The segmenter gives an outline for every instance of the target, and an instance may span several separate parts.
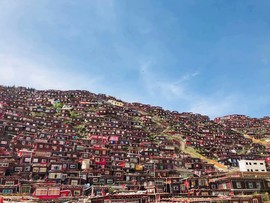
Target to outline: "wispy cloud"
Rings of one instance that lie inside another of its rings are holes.
[[[57,65],[47,61],[43,61],[36,59],[32,59],[35,57],[28,58],[20,57],[12,55],[0,54],[0,62],[1,66],[0,83],[6,85],[26,86],[31,87],[42,89],[74,89],[74,87],[78,88],[87,89],[100,89],[101,77],[96,77],[88,78],[82,75],[74,70],[75,72],[66,71],[63,69],[59,69],[60,64]]]
[[[56,1],[52,2],[45,0],[22,0],[0,1],[0,84],[29,86],[40,89],[86,89],[93,92],[99,92],[116,96],[124,100],[141,102],[159,105],[172,110],[189,111],[206,114],[211,117],[240,112],[248,114],[260,115],[269,110],[268,83],[270,73],[268,68],[269,60],[269,47],[267,43],[269,38],[265,33],[269,33],[267,7],[263,3],[256,5],[252,19],[248,9],[241,4],[222,4],[220,8],[210,4],[191,3],[187,1],[182,3],[166,4],[155,2],[139,2],[127,4],[121,1],[107,0],[105,4],[100,0],[84,1]],[[232,5],[237,12],[232,13],[226,11],[231,10]],[[221,14],[222,18],[216,18]],[[186,12],[192,10],[196,12]]]
[[[238,98],[234,96],[230,95],[225,95],[224,94],[222,98],[217,98],[217,97],[213,95],[209,95],[209,96],[200,97],[198,96],[191,101],[190,102],[188,111],[202,114],[207,115],[211,118],[213,119],[213,118],[229,114],[233,114],[239,112],[240,108],[237,109]]]
[[[200,72],[198,71],[189,72],[181,76],[175,80],[171,80],[164,77],[164,75],[160,74],[154,70],[155,64],[153,60],[149,60],[142,65],[140,70],[141,74],[141,78],[144,84],[146,90],[152,97],[165,99],[169,107],[170,103],[179,103],[173,106],[177,109],[186,109],[186,111],[207,115],[211,118],[227,114],[236,113],[242,110],[246,107],[243,104],[240,108],[241,99],[240,96],[229,92],[224,92],[221,90],[218,92],[214,92],[210,94],[202,94],[198,92],[193,91],[189,84],[194,84],[200,75]]]
[[[40,1],[37,5],[33,0],[29,0],[23,3],[19,1],[0,1],[0,10],[0,38],[3,40],[0,40],[0,83],[4,85],[18,85],[32,87],[39,89],[86,89],[95,92],[110,92],[104,85],[104,76],[91,69],[95,65],[87,63],[87,68],[86,73],[80,69],[85,68],[76,57],[73,58],[69,57],[59,44],[55,43],[58,39],[69,39],[64,43],[69,43],[69,40],[74,37],[83,38],[82,34],[85,30],[80,29],[81,24],[77,25],[69,21],[70,17],[64,13],[58,13],[57,8],[61,7],[61,3],[50,4],[46,1]],[[114,17],[114,9],[113,0],[107,2],[106,7],[97,2],[88,2],[85,5],[93,10],[95,19],[91,19],[89,24],[92,25],[92,21],[101,21],[100,30],[105,25],[105,21],[113,21]],[[81,5],[73,1],[68,1],[65,5],[67,8],[77,10]],[[47,37],[51,35],[54,36],[54,39]],[[47,32],[42,32],[43,28]],[[92,29],[89,25],[88,29]]]
[[[169,99],[167,100],[179,99],[188,100],[191,96],[187,85],[188,81],[194,79],[199,73],[198,71],[187,73],[174,80],[167,78],[162,74],[157,71],[155,71],[155,63],[153,60],[149,60],[147,61],[141,65],[140,72],[140,76],[145,88],[150,95],[161,95],[163,99],[164,98]]]

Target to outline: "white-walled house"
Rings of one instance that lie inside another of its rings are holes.
[[[239,170],[243,172],[264,172],[268,171],[266,169],[266,165],[264,160],[240,160],[239,163]]]

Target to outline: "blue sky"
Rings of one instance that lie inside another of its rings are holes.
[[[229,114],[245,114],[252,117],[261,117],[269,114],[270,100],[270,15],[269,10],[270,2],[266,0],[255,1],[241,0],[178,0],[146,0],[97,0],[80,0],[74,1],[62,0],[40,1],[32,0],[0,0],[0,83],[4,85],[26,86],[41,89],[85,89],[95,93],[105,93],[130,102],[139,102],[161,106],[165,109],[205,114],[212,118]]]

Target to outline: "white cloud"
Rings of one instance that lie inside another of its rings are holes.
[[[171,106],[171,102],[177,102],[180,109],[186,108],[185,111],[203,114],[213,118],[224,115],[229,114],[235,113],[240,111],[245,112],[247,107],[244,105],[239,105],[241,102],[241,95],[237,95],[229,92],[223,92],[222,90],[219,92],[214,92],[208,95],[203,95],[199,92],[195,92],[190,88],[189,84],[193,82],[200,73],[198,71],[187,73],[182,76],[177,80],[171,81],[167,79],[162,75],[155,71],[154,70],[154,64],[153,60],[149,60],[142,65],[140,70],[141,74],[141,78],[145,86],[146,90],[151,96],[160,100],[165,100],[166,106]]]
[[[0,54],[0,83],[4,85],[11,85],[33,87],[39,89],[74,89],[74,87],[79,88],[86,89],[84,88],[91,89],[100,88],[99,83],[102,78],[100,77],[87,78],[74,70],[74,72],[64,71],[63,67],[59,68],[60,64],[57,65],[50,62],[38,60],[33,60],[34,57],[28,58],[5,54]]]
[[[171,80],[166,78],[161,74],[154,70],[155,62],[154,64],[153,60],[149,60],[142,64],[140,68],[140,73],[141,79],[143,82],[148,93],[153,96],[156,95],[160,95],[164,98],[168,99],[169,100],[178,99],[189,100],[191,96],[186,83],[190,80],[191,80],[199,74],[198,70],[197,72],[188,73],[182,76],[177,80]]]
[[[49,42],[45,35],[53,32],[56,40],[58,36],[65,38],[82,37],[79,35],[87,33],[89,35],[88,39],[95,45],[96,41],[96,34],[95,30],[102,30],[109,29],[113,32],[117,25],[116,13],[113,0],[109,0],[105,6],[99,1],[85,2],[84,7],[89,8],[79,12],[76,16],[80,17],[80,15],[84,16],[84,12],[91,11],[90,16],[77,24],[70,22],[71,16],[65,13],[59,13],[57,9],[62,7],[62,3],[58,2],[53,6],[46,1],[42,1],[37,4],[32,0],[22,3],[18,1],[7,2],[7,1],[0,2],[0,31],[0,37],[4,40],[0,40],[0,85],[11,85],[32,87],[38,89],[85,89],[93,92],[102,93],[106,93],[113,92],[113,87],[105,86],[106,82],[108,83],[109,79],[105,80],[103,75],[91,67],[91,62],[87,61],[87,64],[74,54],[74,58],[68,57],[65,52],[61,52],[62,49]],[[75,10],[83,5],[73,1],[65,2],[67,9]],[[40,27],[48,28],[48,33],[39,33]],[[41,41],[43,34],[46,39]],[[83,23],[90,26],[81,26]],[[36,24],[41,26],[36,28]]]
[[[213,119],[213,118],[233,113],[236,113],[236,108],[237,98],[234,96],[225,96],[221,98],[217,98],[215,94],[215,96],[211,95],[208,96],[210,97],[200,97],[194,98],[194,100],[190,102],[190,106],[188,111],[196,113],[198,113],[206,115]]]
[[[0,51],[0,84],[33,87],[39,89],[86,89],[94,92],[109,93],[113,93],[115,97],[121,97],[126,100],[133,101],[140,100],[157,102],[155,101],[163,100],[161,103],[171,107],[171,103],[179,103],[179,107],[183,109],[181,105],[189,111],[208,115],[212,118],[218,116],[230,113],[235,113],[237,110],[246,108],[241,102],[240,96],[233,96],[229,93],[225,92],[219,95],[213,93],[209,95],[202,95],[198,92],[192,91],[189,85],[199,74],[199,72],[189,72],[173,80],[164,76],[155,70],[156,61],[151,58],[140,66],[140,79],[145,89],[148,94],[141,94],[135,91],[131,92],[124,88],[118,89],[114,88],[108,85],[105,88],[104,81],[108,84],[109,78],[105,81],[102,76],[84,72],[90,72],[82,69],[83,73],[79,73],[80,68],[71,70],[69,62],[73,63],[77,60],[67,59],[53,47],[46,46],[39,44],[35,37],[28,36],[24,30],[28,26],[20,26],[22,23],[27,24],[30,19],[41,25],[46,24],[51,30],[57,31],[59,36],[68,38],[79,37],[83,34],[87,33],[92,40],[91,44],[97,43],[95,30],[102,31],[116,32],[119,30],[116,8],[113,1],[109,1],[105,6],[99,1],[87,4],[89,7],[93,7],[93,16],[87,20],[89,26],[83,28],[78,24],[70,23],[70,15],[56,12],[58,7],[51,10],[49,5],[45,6],[39,3],[34,5],[32,1],[23,2],[19,1],[0,1],[0,28],[1,32]],[[69,1],[70,4],[75,4],[70,8],[76,8],[76,1]],[[131,51],[135,61],[140,57]],[[262,62],[267,64],[268,60],[263,58]],[[147,21],[144,26],[149,27]],[[93,30],[92,24],[96,24]],[[49,3],[44,0],[43,4]]]

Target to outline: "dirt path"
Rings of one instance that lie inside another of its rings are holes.
[[[199,158],[207,162],[208,163],[214,164],[215,167],[220,171],[228,171],[227,166],[224,165],[214,160],[208,158],[198,153],[192,148],[190,147],[186,148],[185,145],[184,140],[182,140],[181,135],[177,135],[171,136],[173,135],[169,133],[170,129],[170,126],[168,126],[164,125],[162,121],[156,116],[153,116],[152,118],[154,122],[160,126],[161,127],[167,127],[160,133],[171,138],[175,139],[181,143],[181,150],[185,153],[190,154],[192,157]],[[140,111],[141,114],[145,114],[145,112]]]
[[[269,148],[270,147],[270,143],[262,140],[256,139],[249,135],[245,134],[243,134],[244,137],[252,140],[253,143],[257,143]]]
[[[214,160],[208,158],[198,153],[192,148],[188,147],[187,149],[186,147],[186,152],[193,156],[194,157],[199,158],[211,164],[215,164],[214,165],[218,170],[223,171],[228,171],[228,170],[227,166],[224,165]]]
[[[246,138],[249,139],[251,139],[253,143],[257,143],[262,145],[268,148],[270,147],[270,142],[267,142],[262,140],[256,139],[251,136],[247,134],[243,134],[245,133],[239,131],[235,129],[232,129],[232,130],[241,134]]]
[[[181,149],[183,152],[188,154],[195,158],[199,158],[207,162],[207,163],[214,164],[215,167],[220,171],[228,171],[228,170],[227,166],[224,165],[214,160],[208,158],[202,155],[197,152],[191,147],[185,147],[185,143],[183,142],[185,142],[181,137],[181,135],[175,135],[171,137],[174,139],[175,139],[180,142],[182,147],[181,148]],[[169,136],[171,136],[170,134]]]

